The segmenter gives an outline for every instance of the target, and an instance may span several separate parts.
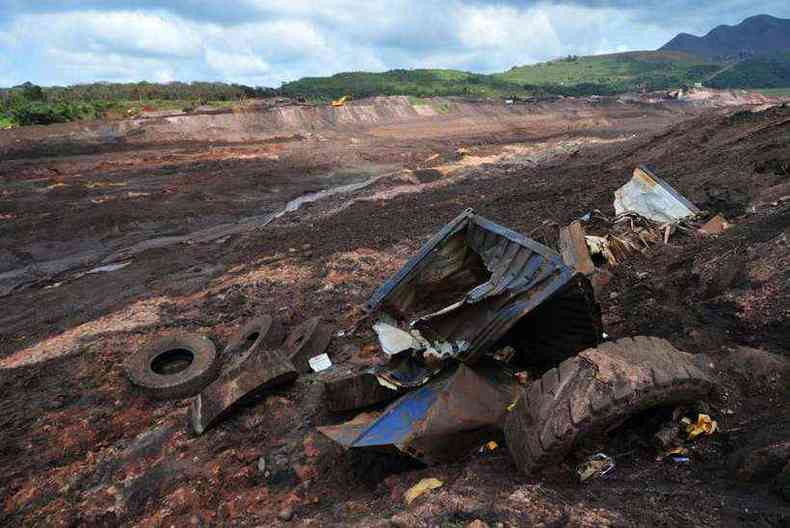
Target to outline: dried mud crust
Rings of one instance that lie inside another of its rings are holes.
[[[133,355],[127,362],[125,366],[128,378],[135,385],[139,386],[150,396],[157,399],[174,399],[190,397],[196,395],[216,377],[217,372],[216,349],[212,341],[200,335],[187,333],[176,333],[156,340]],[[170,374],[161,374],[156,372],[153,367],[155,360],[171,351],[178,350],[188,351],[193,356],[190,364],[183,370]]]
[[[583,436],[600,432],[637,412],[654,407],[704,399],[709,396],[717,384],[705,363],[705,356],[689,354],[676,349],[664,339],[639,336],[601,344],[598,348],[587,350],[548,371],[525,390],[508,416],[505,427],[507,443],[517,466],[525,473],[534,472],[562,458]]]

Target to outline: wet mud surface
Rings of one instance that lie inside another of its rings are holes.
[[[519,122],[475,116],[438,116],[432,121],[391,121],[375,126],[282,134],[285,139],[205,143],[151,140],[132,147],[79,150],[80,138],[42,153],[33,134],[0,163],[0,517],[5,526],[216,526],[463,526],[475,519],[507,526],[787,526],[790,508],[776,481],[729,467],[734,452],[787,444],[790,427],[790,394],[787,370],[790,317],[790,200],[790,178],[790,107],[753,112],[736,107],[694,109],[644,105],[578,108],[565,101],[563,111]],[[688,352],[708,354],[717,366],[724,388],[708,410],[722,430],[697,442],[687,466],[658,461],[648,439],[657,426],[649,416],[629,423],[596,447],[615,457],[617,469],[605,479],[579,485],[572,471],[589,451],[576,452],[561,466],[541,477],[519,475],[504,446],[486,456],[476,452],[454,465],[423,468],[406,459],[342,451],[314,431],[317,425],[338,423],[354,415],[331,415],[323,402],[322,374],[312,374],[255,399],[202,437],[193,437],[187,426],[187,401],[151,401],[127,382],[121,366],[126,357],[156,336],[178,328],[209,336],[221,350],[244,319],[265,312],[280,317],[288,329],[317,314],[346,334],[333,340],[329,352],[340,370],[381,362],[361,307],[376,287],[394,273],[439,228],[466,208],[556,248],[558,228],[592,210],[613,214],[613,195],[638,163],[647,163],[700,208],[723,214],[736,225],[719,236],[703,238],[681,233],[616,267],[598,295],[609,336],[655,335]],[[438,477],[445,485],[406,507],[402,494],[423,477]],[[341,194],[328,193],[264,224],[255,221],[283,210],[290,200],[349,185]],[[294,516],[288,523],[277,516],[289,508]]]

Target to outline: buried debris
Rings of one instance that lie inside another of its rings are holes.
[[[602,477],[614,470],[615,464],[612,458],[603,453],[597,453],[581,464],[576,471],[579,478],[580,482],[585,482]]]
[[[616,214],[631,212],[658,223],[673,223],[696,214],[700,212],[698,208],[679,193],[665,181],[657,176],[647,166],[641,165],[634,170],[633,177],[624,185],[615,192],[614,206]]]
[[[672,236],[679,230],[691,233],[698,229],[703,233],[718,233],[729,226],[722,217],[717,216],[701,228],[698,221],[702,214],[698,208],[643,165],[635,169],[632,179],[615,193],[614,207],[617,215],[611,220],[596,210],[594,218],[597,223],[601,221],[607,226],[603,234],[587,233],[578,220],[560,229],[559,240],[564,261],[569,266],[586,275],[592,275],[597,268],[606,265],[614,267],[636,254],[644,252],[652,246],[660,242],[667,244]],[[582,219],[588,221],[593,220],[593,215],[589,213]]]
[[[224,352],[226,362],[219,377],[194,398],[189,410],[189,420],[195,433],[199,435],[203,433],[229,411],[233,406],[247,395],[293,381],[298,375],[290,361],[278,350],[272,347],[283,340],[280,323],[267,315],[249,321],[243,326]]]
[[[707,222],[698,230],[701,235],[714,235],[719,234],[733,226],[721,214],[717,214]]]
[[[463,364],[458,364],[423,386],[404,395],[390,405],[378,416],[371,416],[368,421],[353,420],[341,425],[318,427],[319,431],[345,448],[366,448],[387,451],[394,449],[412,456],[426,463],[449,461],[473,450],[500,428],[508,404],[512,402],[520,388],[514,378],[497,365],[485,365],[475,371]]]
[[[699,414],[696,422],[686,419],[682,422],[686,425],[686,429],[689,439],[694,439],[703,434],[707,436],[711,435],[718,430],[718,423],[710,418],[710,416],[706,414]]]
[[[715,382],[703,356],[690,354],[677,350],[666,340],[642,336],[605,343],[596,348],[587,350],[546,372],[541,380],[533,382],[519,398],[513,410],[508,415],[505,431],[508,446],[517,466],[526,473],[539,470],[563,458],[583,437],[597,434],[634,414],[654,407],[676,405],[705,399],[715,387]]]
[[[404,493],[404,500],[408,506],[419,497],[432,490],[437,489],[443,486],[443,482],[435,478],[427,478],[421,480]]]

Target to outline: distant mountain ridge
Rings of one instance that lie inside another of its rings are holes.
[[[709,58],[717,58],[722,59],[774,54],[778,52],[790,50],[790,19],[777,18],[769,15],[758,15],[746,19],[734,26],[724,25],[718,26],[702,37],[681,33],[664,45],[658,51],[678,51]]]

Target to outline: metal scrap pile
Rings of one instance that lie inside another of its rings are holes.
[[[641,337],[603,344],[601,316],[589,278],[601,264],[613,265],[663,239],[700,211],[665,183],[640,167],[632,180],[616,193],[618,214],[607,237],[586,237],[579,221],[564,229],[560,237],[562,254],[467,210],[439,231],[400,271],[375,292],[366,307],[382,352],[389,358],[388,364],[325,383],[329,409],[338,412],[368,409],[347,423],[317,428],[345,448],[399,451],[429,464],[451,460],[470,452],[503,429],[514,460],[526,472],[535,471],[564,456],[579,439],[646,408],[704,399],[715,384],[704,358],[679,351],[663,340]],[[525,370],[545,373],[531,382]],[[369,408],[390,401],[380,412]]]
[[[697,233],[704,235],[717,234],[731,226],[721,215],[716,215],[706,223],[701,221],[709,215],[699,209],[646,166],[640,166],[635,169],[631,179],[615,192],[614,208],[615,216],[611,219],[597,210],[590,213],[560,230],[560,246],[564,261],[570,266],[587,275],[604,266],[614,267],[638,253],[642,253],[657,243],[667,244],[672,236],[678,231],[690,234]],[[600,234],[590,234],[586,232],[604,232]],[[588,224],[587,230],[582,224]]]
[[[380,414],[365,421],[356,420],[340,426],[323,427],[319,430],[345,447],[396,448],[427,462],[445,459],[469,447],[479,436],[500,427],[508,406],[521,389],[514,375],[519,367],[563,359],[600,342],[602,332],[600,313],[587,278],[564,265],[558,252],[467,210],[438,232],[393,278],[378,289],[366,305],[382,350],[390,359],[389,364],[326,385],[330,407],[341,412],[367,406],[403,395]]]
[[[526,472],[537,470],[564,456],[579,439],[651,406],[678,404],[704,398],[715,384],[704,358],[679,351],[662,339],[639,337],[604,343],[601,313],[589,278],[601,263],[615,265],[634,251],[640,251],[664,238],[700,211],[645,168],[639,168],[631,181],[616,192],[617,219],[608,221],[612,231],[604,237],[586,236],[579,220],[560,232],[561,253],[467,210],[441,229],[398,273],[376,290],[365,306],[386,363],[343,377],[336,368],[324,377],[326,407],[333,412],[364,410],[349,422],[317,428],[324,435],[346,448],[401,452],[430,464],[452,460],[504,437],[517,465]],[[325,352],[333,334],[317,317],[294,329],[287,338],[280,322],[267,315],[248,321],[218,357],[211,341],[202,336],[178,334],[155,342],[131,357],[127,366],[130,380],[156,397],[193,397],[188,418],[195,434],[203,434],[246,398],[296,379],[302,373],[330,370],[332,362]]]

